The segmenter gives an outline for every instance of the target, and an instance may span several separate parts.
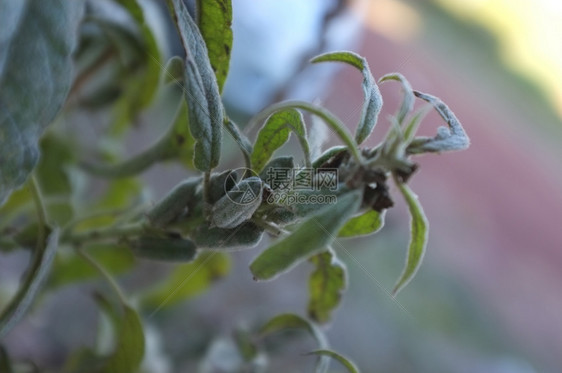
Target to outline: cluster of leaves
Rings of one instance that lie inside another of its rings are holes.
[[[279,315],[254,332],[239,332],[234,339],[239,368],[259,372],[263,367],[261,338],[280,329],[306,329],[319,342],[317,372],[327,372],[330,357],[341,362],[351,373],[359,370],[344,357],[331,350],[318,325],[328,322],[347,285],[346,269],[334,249],[341,245],[340,239],[374,234],[384,225],[385,211],[393,205],[387,183],[390,178],[404,197],[411,214],[411,235],[405,267],[394,288],[395,294],[412,279],[420,265],[426,247],[428,224],[417,198],[406,184],[417,168],[412,155],[466,149],[469,140],[456,117],[444,103],[434,96],[413,90],[407,80],[398,73],[384,75],[378,82],[399,81],[404,98],[386,136],[375,148],[360,147],[376,126],[383,102],[379,89],[366,60],[352,52],[325,53],[311,62],[340,62],[353,66],[363,74],[364,106],[354,137],[344,124],[326,109],[306,102],[291,101],[275,104],[253,117],[247,129],[263,124],[253,145],[227,114],[221,100],[221,91],[227,75],[232,43],[231,20],[233,11],[229,0],[198,1],[194,18],[182,0],[166,1],[186,53],[184,58],[173,57],[163,66],[164,55],[145,5],[135,0],[51,2],[32,0],[21,2],[1,2],[0,23],[11,26],[0,30],[0,204],[0,252],[26,248],[32,252],[32,262],[22,285],[0,316],[0,338],[4,337],[23,316],[42,287],[52,288],[102,275],[115,290],[113,298],[96,292],[95,301],[114,326],[116,341],[112,352],[103,354],[91,349],[80,350],[67,362],[67,372],[137,372],[144,357],[145,342],[139,309],[157,309],[196,294],[229,271],[228,249],[255,246],[265,233],[275,237],[274,242],[254,259],[249,268],[256,280],[270,280],[307,260],[315,266],[309,280],[308,318],[290,314]],[[167,132],[151,146],[130,159],[122,160],[109,145],[98,149],[104,160],[95,163],[79,158],[80,153],[55,125],[38,141],[59,110],[112,108],[107,142],[120,142],[128,126],[139,112],[154,105],[154,97],[179,87],[182,93]],[[312,168],[318,178],[327,170],[337,170],[336,190],[289,191],[294,194],[338,197],[335,204],[304,204],[272,203],[267,197],[277,191],[265,180],[269,170],[277,168],[292,169],[296,174]],[[166,281],[139,295],[134,308],[111,276],[131,268],[134,256],[148,259],[182,262]],[[201,175],[185,179],[156,204],[144,206],[140,183],[133,177],[154,164],[173,159]],[[303,112],[320,118],[344,143],[328,150],[312,160]],[[244,158],[246,172],[215,172],[221,158],[223,131],[235,141]],[[418,125],[432,106],[446,122],[434,138],[416,136]],[[293,157],[275,157],[275,153],[294,134],[302,148],[304,169],[297,167]],[[82,198],[88,192],[78,180],[95,177],[107,180],[105,192],[94,198]],[[169,291],[188,274],[189,283],[178,292]],[[7,372],[14,371],[2,349],[0,359]],[[415,97],[430,104],[414,112]],[[77,66],[76,77],[70,74],[72,64]]]

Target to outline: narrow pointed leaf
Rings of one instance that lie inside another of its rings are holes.
[[[77,39],[77,30],[81,17],[84,1],[55,0],[47,2],[42,0],[31,0],[27,1],[3,1],[0,5],[0,110],[0,189],[0,206],[11,192],[21,186],[39,159],[38,139],[62,107],[70,87],[72,76],[72,55]]]
[[[14,297],[0,315],[0,340],[22,319],[29,308],[40,291],[49,273],[58,246],[59,230],[53,230],[47,240],[44,247],[38,248],[35,252],[31,266],[26,275],[22,285]]]
[[[356,131],[355,139],[357,144],[361,144],[370,135],[376,124],[383,104],[383,100],[378,87],[370,71],[367,61],[362,57],[352,52],[335,52],[321,55],[316,57],[310,61],[314,63],[321,62],[342,62],[353,66],[360,70],[363,76],[363,88],[365,99],[359,124]]]
[[[291,329],[303,330],[309,333],[315,340],[321,349],[328,349],[328,342],[324,334],[316,325],[305,319],[295,314],[285,313],[287,314],[281,314],[273,318],[260,328],[259,335],[263,337],[269,335],[285,330],[293,330]],[[316,373],[323,373],[327,372],[329,365],[329,360],[327,357],[321,356],[316,367]]]
[[[417,197],[406,184],[398,182],[396,184],[403,195],[408,206],[411,215],[410,230],[410,239],[405,267],[393,290],[393,294],[397,293],[414,277],[422,262],[426,249],[428,234],[429,224]]]
[[[306,129],[302,115],[297,109],[286,109],[275,112],[271,115],[260,130],[254,146],[251,159],[252,163],[252,168],[255,172],[260,173],[275,151],[288,141],[292,131],[298,138],[304,153],[306,162],[310,167],[310,152],[307,137]]]
[[[251,169],[251,155],[253,151],[252,145],[248,139],[240,130],[236,124],[232,120],[228,119],[225,124],[225,128],[236,143],[239,147],[244,157],[247,169]]]
[[[232,5],[230,0],[197,0],[199,28],[207,47],[209,59],[216,76],[218,87],[221,92],[228,73],[233,39],[231,26],[232,22]]]
[[[397,115],[397,120],[399,124],[402,124],[408,113],[413,109],[414,105],[415,98],[413,90],[410,84],[406,78],[402,74],[398,73],[392,73],[383,76],[379,81],[379,83],[384,82],[390,80],[395,80],[400,82],[404,91],[404,95],[402,103]]]
[[[328,356],[333,359],[338,361],[340,363],[347,369],[349,373],[360,373],[360,372],[356,365],[347,358],[340,354],[336,352],[329,350],[325,349],[323,350],[319,350],[311,351],[308,355],[315,355]]]
[[[207,50],[203,39],[197,26],[191,17],[185,5],[182,0],[167,0],[171,5],[172,15],[179,31],[186,54],[185,69],[185,82],[186,86],[185,97],[188,105],[190,130],[196,141],[194,156],[194,166],[201,171],[208,171],[217,166],[220,158],[223,120],[223,108],[215,75],[209,61]]]
[[[286,237],[278,241],[260,254],[250,265],[250,269],[256,280],[268,280],[284,272],[322,250],[332,243],[339,230],[348,218],[354,214],[359,207],[362,195],[360,191],[355,191],[339,196],[335,204],[324,207],[298,227],[295,231]]]
[[[434,96],[416,91],[414,91],[415,96],[430,103],[447,123],[448,127],[439,127],[436,136],[432,138],[426,137],[419,137],[414,139],[407,148],[408,154],[417,154],[429,152],[457,151],[468,148],[470,141],[460,122],[447,105],[438,98]]]
[[[384,219],[385,213],[384,211],[380,213],[374,210],[370,210],[360,215],[352,218],[339,230],[338,236],[343,238],[348,237],[352,237],[365,235],[369,235],[377,232],[383,227],[384,223]]]
[[[420,124],[423,119],[428,113],[431,107],[432,106],[426,106],[428,107],[422,108],[415,113],[411,118],[409,122],[406,126],[404,130],[403,136],[403,140],[405,144],[409,144],[413,139],[418,128]]]
[[[310,260],[315,266],[315,270],[311,275],[309,281],[309,299],[307,311],[310,318],[319,323],[327,323],[331,318],[332,311],[340,304],[342,295],[347,285],[347,277],[345,265],[335,257],[331,251],[327,251],[311,258]]]

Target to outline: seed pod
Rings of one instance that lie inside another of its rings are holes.
[[[144,235],[132,243],[131,248],[134,255],[141,258],[164,261],[183,262],[188,262],[194,260],[196,253],[196,246],[191,240],[172,235],[168,236],[158,236]]]
[[[235,228],[227,229],[212,227],[205,225],[200,226],[192,232],[190,237],[196,244],[199,248],[218,249],[228,249],[240,246],[251,247],[256,245],[259,241],[263,233],[263,228],[261,228],[252,222],[246,222]]]
[[[283,226],[295,222],[298,217],[290,208],[282,206],[275,206],[265,214],[264,213],[264,218],[269,222],[277,224]]]
[[[261,178],[253,176],[243,180],[238,183],[224,196],[214,204],[211,214],[211,221],[212,225],[221,228],[233,228],[250,219],[262,202],[262,195],[263,191]]]
[[[177,185],[172,191],[152,208],[147,214],[148,219],[152,226],[160,228],[165,227],[179,217],[186,208],[189,202],[193,200],[196,192],[197,187],[201,181],[200,176],[195,178],[190,178]]]

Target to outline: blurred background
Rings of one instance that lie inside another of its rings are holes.
[[[438,96],[451,107],[464,126],[473,143],[466,152],[419,157],[420,170],[410,182],[425,209],[431,227],[427,254],[418,275],[395,299],[388,294],[402,269],[408,240],[408,211],[398,197],[396,207],[389,211],[384,229],[374,237],[340,242],[352,255],[336,250],[349,269],[349,288],[327,332],[332,347],[353,359],[364,372],[457,372],[514,373],[559,372],[562,366],[562,172],[562,2],[555,0],[436,0],[432,1],[380,0],[234,0],[234,42],[231,68],[223,95],[230,114],[241,124],[267,105],[280,100],[296,98],[324,104],[354,130],[363,100],[360,74],[352,68],[333,64],[311,66],[306,62],[317,53],[348,48],[366,57],[376,79],[389,72],[401,72],[415,89]],[[183,288],[184,300],[146,313],[151,352],[146,371],[171,372],[193,372],[201,365],[191,356],[227,355],[233,329],[254,326],[281,312],[305,313],[307,298],[306,282],[312,267],[306,264],[270,283],[254,283],[247,265],[268,242],[265,238],[257,249],[233,253],[230,274],[216,282],[206,293],[192,296],[189,277],[173,277],[172,288]],[[47,300],[44,314],[33,314],[7,339],[12,353],[56,365],[65,350],[85,337],[80,324],[85,316],[93,314],[82,286],[59,289],[56,297]],[[294,336],[271,346],[270,372],[311,372],[314,360],[301,354],[315,347],[311,340]],[[396,111],[402,98],[398,83],[387,82],[380,87],[386,104],[376,130],[366,146],[374,146],[388,130],[388,116]],[[145,172],[142,178],[151,184],[154,201],[185,176],[186,172],[172,165]],[[143,263],[140,270],[121,278],[132,288],[148,282],[142,273],[166,274],[171,268]],[[326,146],[338,143],[336,138],[310,122],[310,137],[326,140]],[[433,135],[441,121],[434,112],[422,124],[422,134]],[[170,54],[182,54],[171,27],[167,37]],[[136,140],[150,137],[159,129],[141,127]],[[234,156],[224,158],[223,169],[242,163]],[[60,305],[62,299],[78,299],[72,311]],[[154,119],[148,110],[141,124]],[[334,362],[332,372],[343,371]],[[292,153],[291,143],[285,152]]]

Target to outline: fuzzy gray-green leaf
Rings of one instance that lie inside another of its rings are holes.
[[[77,38],[77,29],[82,15],[83,1],[77,0],[70,1],[62,0],[45,1],[41,0],[27,1],[0,1],[0,96],[0,206],[12,191],[20,187],[36,164],[39,158],[38,139],[62,107],[70,87],[72,76],[72,55]]]
[[[14,297],[0,315],[0,340],[21,320],[33,302],[40,290],[47,277],[53,261],[58,244],[59,232],[55,230],[50,234],[44,247],[36,249],[31,267],[28,271],[20,288]]]
[[[341,62],[346,63],[355,67],[361,71],[363,76],[363,88],[365,99],[359,124],[357,128],[355,137],[357,144],[361,144],[371,133],[376,125],[383,104],[383,100],[375,80],[372,75],[367,62],[364,58],[352,52],[347,52],[343,51],[324,54],[316,57],[310,61],[314,63],[321,62]]]
[[[210,63],[206,46],[197,26],[191,17],[185,5],[182,0],[167,0],[171,5],[173,18],[178,28],[186,54],[185,69],[185,78],[186,86],[185,97],[188,104],[190,130],[196,141],[194,156],[194,166],[201,171],[209,171],[218,165],[221,147],[223,119],[223,108],[215,75]]]
[[[361,191],[355,191],[338,196],[336,203],[325,207],[307,220],[288,236],[275,243],[259,255],[250,265],[250,269],[256,280],[268,280],[284,272],[322,250],[332,243],[339,230],[348,218],[354,214],[359,207],[362,196]]]
[[[309,162],[310,153],[307,138],[306,129],[302,115],[297,109],[286,109],[275,112],[271,115],[261,129],[255,143],[251,158],[253,171],[260,173],[275,151],[288,141],[290,133],[293,132],[298,138],[305,155],[305,159]]]
[[[398,292],[413,278],[420,266],[426,249],[428,234],[429,224],[417,197],[405,183],[397,182],[396,184],[403,195],[408,206],[411,215],[410,232],[410,240],[405,267],[393,290],[393,295]]]
[[[460,122],[447,105],[438,98],[434,96],[416,91],[414,91],[415,96],[422,99],[433,105],[436,110],[449,126],[447,127],[439,127],[436,136],[432,138],[426,137],[419,137],[414,139],[409,145],[407,149],[407,153],[412,154],[417,154],[429,152],[439,152],[464,150],[470,145],[470,141]]]
[[[250,219],[262,202],[262,198],[263,188],[261,179],[254,176],[241,181],[234,186],[220,199],[214,205],[211,214],[211,221],[214,226],[221,228],[233,228]]]
[[[402,74],[398,73],[390,73],[392,74],[387,74],[380,78],[379,83],[390,80],[394,80],[399,81],[402,85],[404,95],[402,103],[397,115],[397,121],[401,125],[407,115],[413,108],[415,99],[413,90],[410,84],[406,78]]]

